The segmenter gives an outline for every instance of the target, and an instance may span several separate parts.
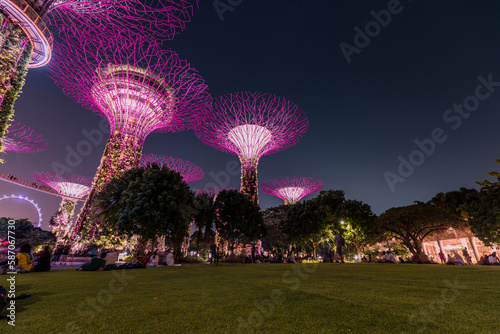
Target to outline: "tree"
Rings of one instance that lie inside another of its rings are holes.
[[[496,182],[485,180],[481,182],[477,182],[481,187],[480,191],[475,194],[471,194],[465,208],[468,214],[468,223],[473,233],[477,237],[488,246],[496,245],[500,245],[500,172],[489,172],[488,175],[496,177]],[[500,159],[496,161],[500,164]]]
[[[97,208],[96,218],[102,220],[108,227],[128,236],[137,235],[154,243],[157,238],[164,236],[176,247],[176,251],[180,253],[180,246],[184,238],[188,235],[189,225],[193,217],[193,194],[186,183],[182,181],[180,174],[167,168],[154,164],[146,168],[140,168],[132,169],[113,179],[96,197],[95,207]]]
[[[196,249],[197,253],[199,250],[200,243],[204,244],[212,240],[212,244],[215,239],[215,234],[217,215],[215,209],[214,203],[214,199],[215,195],[207,193],[202,193],[194,197],[194,205],[195,209],[194,216],[194,222],[198,230],[193,233],[192,239],[196,244]]]
[[[463,221],[458,219],[456,215],[432,205],[422,203],[419,203],[408,206],[392,208],[384,212],[377,220],[378,227],[402,242],[413,254],[422,254],[422,242],[425,237],[437,232],[442,231],[451,227],[459,227],[463,225]]]
[[[234,190],[223,190],[218,193],[214,206],[218,216],[216,223],[216,227],[220,237],[228,241],[232,252],[234,251],[234,247],[237,242],[252,242],[262,238],[266,233],[266,229],[264,225],[263,218],[258,205],[247,195]]]
[[[56,238],[55,234],[49,231],[45,231],[38,227],[34,227],[32,223],[27,219],[19,219],[15,220],[15,226],[14,230],[11,229],[10,231],[14,231],[14,235],[12,235],[12,232],[9,234],[9,221],[14,220],[3,216],[0,220],[0,244],[5,241],[9,240],[8,236],[14,237],[16,241],[16,247],[20,246],[23,244],[29,243],[33,247],[35,247],[43,244],[47,244],[51,242],[55,242]]]
[[[328,206],[324,205],[316,198],[305,202],[294,204],[288,211],[284,220],[282,229],[290,242],[302,246],[311,252],[316,260],[316,251],[320,244],[326,240],[331,235],[334,224],[331,212]]]
[[[344,236],[346,244],[353,247],[358,255],[361,259],[361,253],[369,244],[373,244],[379,242],[383,233],[375,223],[376,216],[373,213],[369,205],[356,200],[347,200],[338,207],[336,214],[344,223],[343,227],[344,231]]]

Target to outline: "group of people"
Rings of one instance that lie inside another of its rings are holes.
[[[66,265],[69,257],[69,262],[73,261],[73,259],[71,251],[72,246],[69,244],[65,245],[61,243],[57,245],[55,249],[51,260],[53,262],[54,266],[58,260],[60,265]]]
[[[113,251],[109,252],[103,251],[98,256],[94,256],[91,260],[85,263],[79,268],[76,270],[87,271],[103,271],[121,269],[134,269],[145,268],[148,266],[155,266],[159,265],[174,266],[174,257],[172,249],[166,250],[164,261],[160,261],[161,255],[162,255],[157,248],[153,251],[145,250],[144,253],[138,253],[127,262],[118,262],[118,253]]]

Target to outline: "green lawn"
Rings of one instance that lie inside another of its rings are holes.
[[[79,272],[75,270],[57,270],[47,273],[17,275],[17,293],[33,294],[31,298],[17,301],[16,325],[14,329],[1,320],[0,333],[218,333],[500,333],[500,267],[427,265],[357,264],[326,264],[308,265],[274,264],[214,266],[195,264],[178,267],[164,267],[108,272]],[[2,276],[0,284],[6,286],[6,276]]]

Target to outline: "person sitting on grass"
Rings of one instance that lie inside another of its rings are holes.
[[[30,272],[33,268],[34,257],[33,256],[31,252],[31,245],[29,244],[24,244],[20,249],[20,253],[16,255],[16,259],[17,265],[23,268],[25,272]]]
[[[394,255],[391,251],[388,251],[386,254],[386,263],[396,263],[398,262],[395,256]]]
[[[448,254],[448,258],[446,264],[449,265],[455,265],[455,259],[451,257],[451,254]]]
[[[174,266],[174,258],[173,253],[171,249],[168,249],[167,252],[166,260],[167,266]]]
[[[430,264],[432,263],[428,256],[424,253],[421,256],[421,260],[423,264]]]
[[[455,265],[465,265],[465,263],[463,259],[458,253],[455,249],[454,254]]]
[[[32,271],[37,272],[39,272],[50,271],[51,267],[51,255],[52,251],[49,246],[45,246],[41,252],[38,255],[37,263]]]
[[[79,268],[76,270],[89,271],[98,271],[103,270],[106,264],[106,259],[105,261],[106,256],[106,252],[102,252],[99,257],[94,257],[90,260],[92,261],[87,262],[84,264]]]

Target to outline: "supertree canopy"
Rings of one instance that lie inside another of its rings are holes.
[[[281,97],[261,93],[241,92],[233,94],[227,94],[215,100],[211,108],[200,114],[195,131],[197,135],[204,143],[213,147],[239,156],[241,163],[241,192],[249,195],[258,203],[257,168],[260,157],[285,149],[296,144],[306,132],[308,127],[308,119],[296,104]]]
[[[79,39],[70,44],[59,44],[55,61],[49,68],[57,84],[76,101],[100,115],[107,118],[110,123],[111,132],[89,195],[77,222],[77,228],[89,212],[94,194],[102,190],[109,180],[118,174],[139,165],[144,141],[147,135],[153,131],[166,132],[174,132],[189,128],[195,115],[209,105],[210,97],[203,79],[183,60],[174,52],[161,49],[157,44],[131,35],[117,34],[108,38],[91,39],[88,35],[81,34]]]
[[[48,171],[44,172],[35,172],[30,175],[35,181],[46,184],[58,192],[63,197],[58,210],[51,219],[51,224],[58,237],[62,237],[70,226],[70,222],[73,216],[75,207],[77,201],[82,199],[90,192],[91,179],[84,176],[73,174],[59,174]]]
[[[52,55],[53,39],[49,28],[56,31],[61,40],[55,42],[66,43],[83,31],[96,35],[105,30],[119,31],[140,36],[148,36],[160,41],[172,39],[176,33],[182,31],[191,18],[193,7],[192,2],[185,0],[0,0],[0,137],[2,139],[8,127],[8,122],[14,115],[14,104],[24,84],[27,68],[45,66],[50,60]]]
[[[204,174],[203,170],[195,164],[181,159],[164,155],[150,154],[142,156],[141,161],[141,166],[146,167],[150,166],[152,164],[156,164],[162,167],[166,167],[171,170],[178,172],[180,174],[184,181],[188,183],[197,181],[203,178]]]
[[[0,140],[0,150],[14,152],[30,153],[44,151],[49,147],[49,143],[43,138],[43,136],[29,127],[18,122],[12,122],[4,138]]]
[[[286,205],[297,203],[304,197],[310,194],[321,190],[324,185],[323,181],[309,177],[282,177],[263,182],[259,187],[263,192],[279,197],[284,201]]]

